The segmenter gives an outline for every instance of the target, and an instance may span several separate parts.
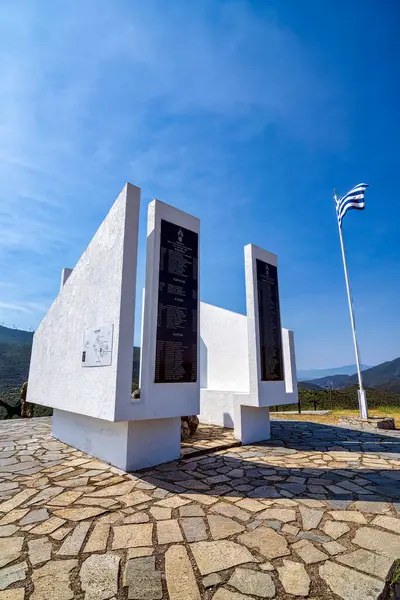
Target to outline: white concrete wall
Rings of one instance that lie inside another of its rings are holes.
[[[210,390],[205,388],[200,388],[200,405],[199,422],[208,425],[216,425],[229,428],[234,428],[234,404],[235,392],[229,391]]]
[[[247,316],[201,302],[200,308],[201,363],[200,387],[215,390],[227,390],[241,392],[249,391],[248,351],[247,338]]]
[[[110,421],[118,420],[118,416],[130,403],[133,351],[137,248],[140,189],[127,183],[62,288],[34,335],[30,368],[27,401]],[[82,367],[83,336],[86,328],[94,328],[109,323],[115,325],[111,366],[93,367]]]
[[[176,224],[197,233],[200,246],[200,221],[195,217],[158,200],[154,200],[149,204],[148,213],[148,224],[145,286],[142,335],[140,385],[141,392],[140,399],[131,401],[129,407],[125,406],[118,411],[118,416],[120,420],[158,419],[198,414],[200,410],[200,386],[199,365],[200,361],[199,342],[199,300],[197,300],[197,341],[198,347],[197,382],[154,383],[155,375],[157,320],[159,280],[160,242],[161,223],[162,219]],[[200,282],[199,280],[198,299],[200,295]],[[200,271],[200,256],[198,252],[199,260],[199,273]]]

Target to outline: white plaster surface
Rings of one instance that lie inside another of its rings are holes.
[[[200,410],[199,419],[201,423],[209,425],[216,425],[234,429],[234,400],[236,393],[232,391],[225,391],[202,388],[200,390]]]
[[[138,224],[140,196],[140,189],[128,183],[123,189],[59,293],[34,335],[29,377],[27,400],[34,403],[112,421],[117,420],[124,407],[130,404],[133,350]],[[105,323],[112,323],[114,327],[113,354],[110,366],[98,368],[83,368],[81,364],[84,331],[90,327],[94,328]]]
[[[118,412],[118,416],[121,420],[140,419],[156,419],[198,414],[200,410],[200,398],[199,353],[197,364],[197,382],[161,383],[155,383],[156,336],[158,300],[159,276],[160,242],[161,220],[163,219],[198,233],[200,244],[200,221],[195,217],[158,200],[154,200],[149,204],[148,213],[148,223],[145,288],[142,328],[141,366],[140,379],[141,392],[140,399],[132,401],[128,407],[124,406]],[[199,347],[199,299],[198,301],[198,343]]]
[[[249,389],[248,351],[247,334],[247,316],[201,302],[200,307],[201,360],[200,387],[215,390],[227,390],[244,392]]]
[[[56,438],[121,469],[131,471],[152,466],[177,459],[180,455],[180,418],[158,419],[150,421],[130,422],[113,422],[65,411],[54,409],[52,421],[52,435]]]
[[[249,444],[268,439],[270,438],[270,422],[269,407],[258,407],[248,406],[241,404],[239,398],[235,397],[236,401],[234,407],[234,437],[242,441],[243,444]]]

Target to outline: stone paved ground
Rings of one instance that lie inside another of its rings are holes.
[[[278,421],[272,424],[273,441],[260,445],[229,448],[202,456],[194,456],[138,474],[126,474],[51,438],[49,421],[45,419],[0,422],[0,600],[158,600],[244,600],[252,598],[375,600],[383,589],[383,581],[394,559],[400,555],[400,433],[376,435],[316,424]]]
[[[208,452],[217,449],[221,449],[225,447],[230,447],[240,445],[233,437],[233,431],[234,430],[220,427],[208,426],[200,424],[196,433],[187,441],[181,443],[181,454],[186,457],[195,455],[204,452]]]

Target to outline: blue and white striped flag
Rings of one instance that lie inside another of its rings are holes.
[[[363,210],[365,206],[364,197],[365,190],[369,184],[361,183],[352,188],[347,194],[340,198],[336,200],[336,208],[339,225],[341,228],[342,220],[348,210],[353,209]]]

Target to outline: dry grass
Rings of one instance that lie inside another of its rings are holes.
[[[356,410],[333,410],[329,415],[293,414],[288,415],[280,414],[275,417],[282,419],[308,421],[334,425],[338,424],[339,418],[343,416],[358,416],[359,412]],[[400,430],[400,407],[387,407],[382,407],[378,409],[369,409],[369,415],[373,417],[380,416],[389,416],[395,418],[396,428]],[[273,412],[271,412],[271,417],[275,416]]]

